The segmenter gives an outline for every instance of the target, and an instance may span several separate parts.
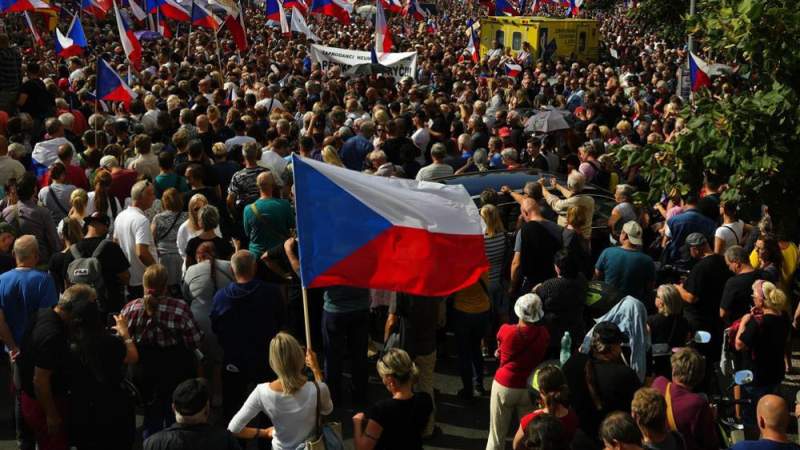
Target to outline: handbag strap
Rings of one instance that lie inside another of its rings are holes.
[[[318,437],[320,435],[322,428],[320,409],[321,408],[320,389],[318,384],[315,379],[313,382],[316,392],[316,421],[315,419],[316,428],[315,437]]]
[[[161,241],[165,239],[170,233],[174,228],[178,221],[181,216],[181,212],[175,213],[175,217],[172,223],[165,233],[157,238],[157,241]]]
[[[667,414],[667,419],[670,430],[677,431],[677,426],[676,424],[672,406],[671,387],[672,383],[670,381],[666,387],[665,395]]]
[[[57,207],[66,215],[68,215],[68,210],[64,208],[64,207],[59,200],[56,195],[51,185],[49,188],[48,186],[48,194],[54,201]]]

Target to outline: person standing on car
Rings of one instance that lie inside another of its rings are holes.
[[[592,219],[594,212],[595,204],[594,199],[590,196],[582,194],[586,181],[584,175],[576,171],[572,171],[567,178],[567,186],[565,187],[559,184],[555,178],[550,178],[550,187],[558,190],[564,198],[563,199],[552,193],[547,189],[543,189],[543,193],[545,200],[559,216],[558,221],[559,225],[566,226],[567,222],[567,211],[572,206],[579,206],[583,216],[583,226],[579,231],[586,239],[591,240]],[[540,178],[538,182],[545,184],[544,178]]]
[[[522,201],[520,208],[524,223],[515,237],[514,254],[511,265],[511,280],[508,292],[511,297],[517,292],[524,294],[530,292],[533,287],[555,276],[555,271],[553,265],[553,257],[561,246],[562,228],[554,223],[546,220],[541,216],[538,205],[533,199],[527,198]]]
[[[454,172],[453,167],[443,161],[447,155],[447,150],[445,145],[441,143],[437,143],[432,146],[430,151],[433,162],[430,164],[421,168],[417,173],[416,178],[417,181],[426,181],[441,177],[453,175]]]

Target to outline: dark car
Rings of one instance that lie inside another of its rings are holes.
[[[463,185],[476,204],[480,207],[480,194],[487,188],[493,189],[499,193],[502,186],[507,186],[517,192],[521,192],[527,182],[536,182],[542,178],[556,178],[561,185],[566,185],[566,176],[562,174],[555,174],[534,169],[525,169],[521,170],[492,170],[484,172],[476,172],[439,178],[434,181],[449,185]],[[614,197],[610,192],[592,184],[587,184],[582,194],[591,196],[596,201],[592,223],[592,254],[598,252],[608,246],[608,220],[616,203]],[[514,229],[519,213],[519,206],[510,196],[501,194],[501,201],[498,207],[508,229]],[[557,190],[550,191],[560,196]]]

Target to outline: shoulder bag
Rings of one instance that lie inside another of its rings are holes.
[[[321,406],[321,391],[317,382],[313,381],[315,387],[317,399],[316,402],[316,425],[315,430],[311,437],[304,442],[297,450],[344,450],[341,429],[341,423],[337,422],[324,422],[320,412]]]

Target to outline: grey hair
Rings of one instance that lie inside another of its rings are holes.
[[[501,157],[503,158],[512,160],[517,161],[518,157],[518,152],[513,148],[506,148],[501,151]]]
[[[481,148],[475,150],[473,154],[473,160],[476,165],[480,168],[488,165],[488,154],[486,149]]]
[[[147,187],[151,185],[149,181],[145,180],[137,181],[133,186],[131,190],[131,200],[136,201],[140,200],[145,191]]]
[[[738,245],[734,245],[726,249],[724,254],[725,260],[728,262],[744,264],[749,264],[749,256],[743,247]]]
[[[581,173],[575,170],[574,170],[568,175],[567,182],[567,186],[570,191],[574,192],[578,192],[582,191],[585,185],[586,180],[585,176]]]
[[[682,299],[678,290],[674,284],[664,284],[657,288],[657,297],[661,298],[663,306],[658,312],[664,316],[670,316],[680,314],[682,310]]]
[[[632,186],[625,184],[619,184],[616,188],[616,192],[620,194],[622,197],[629,201],[630,201],[632,197],[634,192],[634,188]]]
[[[220,221],[220,215],[218,209],[214,206],[209,204],[202,207],[199,211],[198,215],[200,224],[203,229],[207,231],[209,230],[213,230],[219,225]]]
[[[76,284],[66,289],[60,297],[57,304],[60,309],[66,311],[71,311],[76,303],[81,302],[91,302],[96,300],[96,293],[93,288],[85,284]]]
[[[240,250],[231,257],[231,267],[234,274],[240,276],[245,276],[252,275],[255,269],[255,258],[253,254],[247,250]]]
[[[440,159],[445,157],[447,153],[447,150],[444,144],[440,143],[435,143],[431,148],[430,153],[431,151],[431,156]]]
[[[38,242],[36,237],[32,235],[24,235],[18,238],[17,238],[13,245],[13,250],[16,260],[21,261],[30,261],[34,259],[38,260],[39,252]]]
[[[524,185],[523,189],[523,193],[528,196],[532,197],[538,183],[534,181],[529,181]]]

